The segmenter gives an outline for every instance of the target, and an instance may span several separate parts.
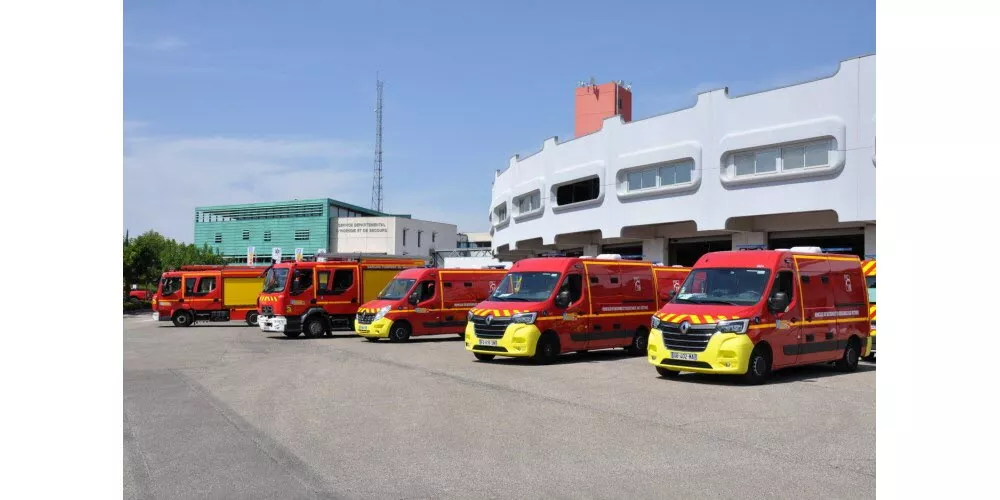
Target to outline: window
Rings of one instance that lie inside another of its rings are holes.
[[[354,271],[351,269],[340,269],[335,271],[333,278],[333,293],[338,294],[342,293],[348,290],[353,286],[354,280]]]
[[[432,243],[435,243],[436,241],[436,232],[432,232]]]
[[[312,286],[312,274],[310,270],[302,269],[294,271],[293,279],[290,292],[298,292],[304,291]]]
[[[494,209],[493,214],[496,224],[501,224],[507,221],[508,217],[507,210],[507,204],[503,203]]]
[[[533,191],[535,192],[518,197],[515,201],[516,207],[517,205],[518,214],[525,214],[540,209],[540,191]]]
[[[271,240],[271,231],[265,231],[263,234],[263,241],[266,242],[270,242]]]
[[[215,243],[222,243],[222,233],[215,233],[214,240]]]
[[[194,293],[195,287],[196,282],[197,278],[185,278],[185,295],[189,295]]]
[[[310,239],[310,230],[296,230],[294,234],[294,239],[297,241],[306,241]]]
[[[830,164],[829,153],[833,148],[833,142],[829,139],[822,139],[808,142],[788,145],[777,148],[770,148],[740,153],[733,155],[732,166],[737,177],[780,172],[797,171],[813,167],[824,167]]]
[[[405,247],[407,244],[407,235],[408,229],[403,229],[402,232],[402,245]]]
[[[325,294],[329,287],[330,275],[330,271],[321,271],[317,273],[317,292],[320,294]]]
[[[687,160],[662,166],[659,169],[660,186],[665,186],[688,183],[692,182],[692,173],[694,169],[694,160]]]
[[[417,233],[418,234],[417,239],[417,244],[418,248],[422,246],[422,235],[423,231],[418,230]]]
[[[243,230],[242,233],[242,239],[245,240],[249,240],[250,238],[250,231],[248,230]]]
[[[780,271],[775,278],[775,283],[772,292],[772,296],[779,292],[784,292],[787,296],[790,302],[794,296],[794,279],[792,271]]]
[[[181,278],[164,278],[162,286],[162,295],[165,296],[170,295],[177,292],[180,288],[181,282]]]
[[[600,183],[599,178],[595,177],[589,179],[562,185],[557,188],[556,199],[556,204],[560,206],[597,199],[600,193]]]
[[[630,192],[680,184],[690,183],[692,179],[692,172],[694,168],[694,161],[690,159],[682,161],[656,165],[627,173],[625,180],[625,191]]]
[[[569,290],[570,298],[570,304],[576,303],[582,297],[582,276],[578,274],[570,274],[567,278],[563,286],[563,289]]]
[[[198,283],[197,294],[206,294],[214,290],[215,288],[216,281],[215,277],[202,277]]]
[[[423,281],[420,285],[417,291],[418,295],[418,302],[428,301],[434,298],[435,290],[435,282],[431,281]]]

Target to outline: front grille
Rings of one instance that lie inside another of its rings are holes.
[[[665,365],[680,366],[698,368],[702,368],[711,369],[712,367],[709,363],[701,361],[681,360],[672,359],[666,358],[660,363]]]
[[[501,338],[510,322],[510,317],[493,317],[489,325],[486,324],[486,317],[474,316],[472,322],[474,326],[474,330],[477,337],[488,338]]]
[[[261,315],[268,316],[272,316],[273,314],[273,307],[271,306],[262,306],[261,309]]]
[[[362,313],[358,313],[356,317],[359,324],[369,324],[373,322],[375,317],[376,313],[372,312],[366,312]]]
[[[477,345],[472,348],[479,351],[502,352],[508,352],[507,348],[500,346],[489,346]]]
[[[679,324],[669,323],[665,323],[660,326],[665,347],[673,351],[701,352],[705,350],[709,342],[715,331],[715,325],[692,325],[687,333],[681,333]]]

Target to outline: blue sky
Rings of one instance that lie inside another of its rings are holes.
[[[634,87],[633,120],[692,105],[698,92],[727,85],[734,95],[833,74],[842,59],[875,52],[875,0],[828,2],[810,0],[666,2],[516,1],[495,2],[459,1],[405,2],[125,0],[124,7],[125,228],[135,235],[150,228],[183,241],[193,240],[193,208],[198,205],[329,197],[364,206],[370,206],[376,70],[386,82],[384,122],[385,211],[456,224],[460,231],[485,231],[493,171],[505,167],[511,155],[533,153],[550,136],[573,137],[573,89],[579,80],[626,80]]]

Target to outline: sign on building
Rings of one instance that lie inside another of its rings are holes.
[[[251,266],[254,265],[255,255],[255,247],[251,246],[247,247],[247,265]]]

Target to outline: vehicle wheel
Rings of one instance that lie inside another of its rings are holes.
[[[289,338],[294,338],[298,337],[301,333],[302,332],[292,332],[286,331],[285,330],[284,335]]]
[[[325,332],[325,328],[323,320],[319,317],[315,316],[306,321],[306,322],[303,326],[303,332],[307,338],[314,338],[323,336]]]
[[[189,327],[193,322],[193,318],[190,312],[186,311],[179,311],[175,313],[172,319],[173,324],[178,327]]]
[[[492,361],[495,357],[495,355],[491,354],[477,353],[473,353],[476,359],[480,361],[487,362]]]
[[[864,358],[863,359],[868,362],[875,362],[876,358],[875,354],[870,354],[872,355],[867,356]]]
[[[626,352],[633,355],[645,355],[647,352],[649,332],[642,328],[640,328],[636,333],[630,345],[626,348]]]
[[[842,358],[835,363],[835,365],[840,371],[847,372],[852,372],[857,370],[859,361],[859,351],[857,339],[852,338],[846,347]]]
[[[465,333],[463,332],[458,334],[459,338],[464,339],[465,337]]]
[[[558,339],[555,335],[550,333],[546,334],[543,334],[538,341],[533,359],[536,363],[543,364],[548,364],[553,362],[559,354],[560,350]]]
[[[656,370],[659,375],[664,378],[677,378],[680,374],[680,372],[668,369],[660,366],[655,366]]]
[[[744,381],[751,385],[756,385],[762,383],[770,375],[771,367],[771,363],[765,349],[760,346],[756,346],[752,351],[749,360],[747,372],[744,376]]]
[[[259,322],[259,317],[257,311],[251,311],[247,313],[245,320],[248,325],[253,326],[258,326]]]
[[[404,342],[408,340],[412,331],[410,327],[407,323],[403,322],[401,323],[397,323],[393,325],[390,332],[389,337],[392,342]]]

